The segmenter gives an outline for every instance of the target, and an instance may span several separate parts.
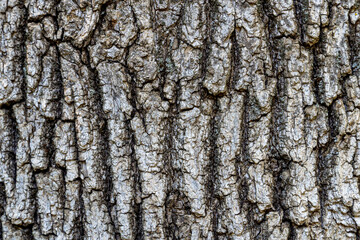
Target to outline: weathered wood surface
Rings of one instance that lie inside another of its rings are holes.
[[[354,0],[95,0],[0,0],[0,239],[208,239],[360,239],[360,197],[359,193],[360,157],[360,1]]]

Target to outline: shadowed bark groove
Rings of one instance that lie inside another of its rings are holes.
[[[127,0],[1,0],[0,5],[0,239],[39,239],[43,240],[68,239],[245,239],[360,239],[360,0]]]

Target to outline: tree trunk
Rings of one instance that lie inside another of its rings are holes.
[[[0,0],[0,239],[207,239],[360,239],[360,23],[360,0],[354,0],[100,0]]]

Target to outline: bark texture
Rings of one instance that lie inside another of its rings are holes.
[[[360,14],[360,0],[52,0],[0,0],[0,239],[122,239],[126,240],[137,239],[274,239],[360,239]]]

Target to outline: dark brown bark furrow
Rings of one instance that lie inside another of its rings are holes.
[[[191,1],[170,0],[1,0],[0,6],[0,239],[231,239],[359,239],[360,213],[360,125],[359,32],[360,4],[358,0],[208,0]]]

